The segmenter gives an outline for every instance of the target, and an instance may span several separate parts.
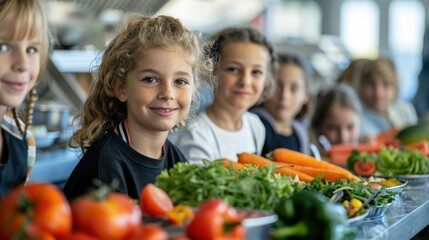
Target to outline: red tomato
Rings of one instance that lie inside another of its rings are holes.
[[[188,237],[194,240],[245,240],[245,230],[241,224],[242,216],[237,214],[236,210],[224,201],[219,199],[209,200],[203,202],[191,223],[186,228],[186,232]],[[231,232],[227,232],[226,225],[233,226]]]
[[[173,210],[174,206],[170,198],[165,191],[159,188],[152,184],[147,184],[143,189],[141,193],[140,200],[141,201],[140,205],[142,212],[152,216],[166,216],[169,211]]]
[[[357,161],[354,165],[353,169],[357,174],[361,176],[366,177],[372,176],[375,172],[376,170],[376,166],[374,162],[368,161]]]
[[[84,233],[80,231],[76,231],[74,232],[73,232],[68,240],[98,240],[98,239],[88,235],[89,234]]]
[[[30,224],[28,227],[25,236],[26,234],[29,239],[46,240],[55,240],[55,238],[52,234],[45,230],[41,230],[41,229],[34,225]]]
[[[130,240],[168,240],[168,236],[167,232],[160,227],[152,224],[148,224],[146,225],[142,225],[138,230],[136,233]]]
[[[0,204],[0,239],[9,239],[18,234],[24,234],[31,238],[32,235],[37,236],[43,239],[49,239],[50,234],[57,239],[66,239],[70,234],[72,226],[72,216],[70,207],[63,193],[54,185],[46,183],[31,183],[26,186],[22,185],[17,187],[6,195],[2,200]]]
[[[173,237],[172,240],[191,240],[191,239],[185,236],[180,236],[176,237]]]
[[[108,193],[106,197],[102,199],[97,199],[90,195],[85,195],[77,198],[71,202],[71,206],[73,215],[73,222],[75,230],[84,232],[85,233],[96,238],[105,240],[128,239],[137,230],[141,223],[142,214],[140,209],[133,201],[130,197],[122,193]]]

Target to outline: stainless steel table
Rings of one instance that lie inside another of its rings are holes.
[[[410,239],[413,237],[424,228],[429,225],[429,181],[425,184],[415,185],[406,187],[393,204],[388,207],[384,217],[377,219],[369,220],[365,219],[359,226],[357,239],[367,240],[371,239],[378,240],[403,240]]]

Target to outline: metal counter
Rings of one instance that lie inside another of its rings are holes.
[[[33,167],[32,173],[30,178],[30,182],[49,182],[61,185],[65,182],[78,162],[82,153],[79,148],[74,149],[68,148],[61,148],[53,150],[44,152],[37,152],[35,165]]]
[[[403,240],[412,238],[424,228],[429,225],[429,183],[414,186],[407,186],[404,190],[398,197],[394,203],[387,208],[384,217],[378,219],[370,220],[365,219],[358,228],[358,234],[357,239],[361,240],[365,239],[366,240],[372,239],[377,240]]]

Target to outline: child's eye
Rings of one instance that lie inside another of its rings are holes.
[[[157,82],[156,78],[152,77],[146,77],[141,80],[147,83],[156,83]]]
[[[298,92],[300,89],[301,88],[297,85],[293,85],[291,88],[291,91],[294,93]]]
[[[188,81],[184,79],[176,79],[175,82],[175,84],[183,86],[181,85],[188,85]]]
[[[226,71],[233,73],[239,73],[239,69],[235,67],[229,67],[225,69],[227,70]]]
[[[347,130],[352,131],[354,130],[355,126],[354,124],[350,124],[348,125],[347,126]]]
[[[0,52],[5,52],[9,50],[9,48],[7,44],[1,43],[0,44]]]
[[[27,49],[27,53],[32,54],[30,55],[37,53],[38,51],[38,49],[34,47],[30,47],[28,48]]]
[[[254,70],[251,72],[255,75],[259,76],[263,75],[263,71],[259,70]]]

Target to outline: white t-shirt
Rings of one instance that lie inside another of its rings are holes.
[[[228,131],[219,127],[209,118],[205,112],[201,112],[192,124],[190,124],[169,136],[170,141],[174,143],[186,157],[190,163],[200,163],[204,159],[212,161],[218,159],[227,158],[233,161],[237,161],[237,153],[245,152],[261,154],[263,145],[265,140],[265,129],[263,124],[257,115],[249,112],[245,113],[242,118],[242,128],[237,131]]]

